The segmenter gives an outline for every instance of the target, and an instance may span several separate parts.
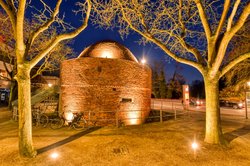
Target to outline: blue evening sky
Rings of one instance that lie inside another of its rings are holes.
[[[155,45],[154,44],[140,45],[136,42],[140,39],[140,36],[135,33],[131,34],[126,38],[123,41],[122,39],[117,31],[107,30],[98,29],[94,27],[90,24],[87,29],[80,34],[79,36],[74,39],[74,43],[73,45],[74,49],[78,55],[85,47],[86,47],[99,41],[106,40],[113,40],[118,42],[130,49],[130,50],[137,58],[139,61],[142,57],[143,56],[147,59],[147,63],[152,64],[156,61],[160,61],[164,62],[165,66],[165,71],[167,79],[171,78],[175,69],[175,63],[177,63],[173,60],[169,60],[169,58],[167,58],[167,54],[165,53]],[[193,80],[197,80],[197,79],[201,80],[202,78],[201,74],[194,68],[187,65],[181,64],[180,65],[182,68],[181,73],[185,78],[187,82],[187,83],[191,83]]]
[[[135,33],[131,33],[128,37],[123,40],[122,39],[117,31],[98,29],[96,28],[89,22],[88,28],[75,38],[74,39],[74,44],[72,45],[76,53],[79,54],[82,50],[90,45],[103,40],[113,40],[122,44],[128,48],[137,58],[139,61],[143,56],[147,59],[147,63],[152,64],[156,61],[163,61],[165,65],[166,80],[170,79],[173,74],[175,67],[175,61],[173,60],[169,61],[169,58],[166,59],[167,55],[160,49],[156,45],[152,44],[147,44],[146,46],[140,45],[136,42],[140,39],[139,35]],[[81,22],[80,17],[71,12],[72,10],[77,9],[74,4],[77,0],[68,0],[62,4],[60,13],[65,13],[65,21],[71,23],[75,27],[79,26]],[[181,64],[182,69],[180,72],[185,78],[187,83],[191,83],[192,81],[197,79],[201,80],[202,78],[201,74],[194,68],[183,64]],[[45,0],[53,9],[56,1]],[[37,6],[41,7],[39,1],[31,1]]]

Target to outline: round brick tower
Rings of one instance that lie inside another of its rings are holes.
[[[139,63],[133,54],[125,47],[115,42],[109,41],[107,42],[100,42],[90,46],[83,51],[76,59],[66,60],[61,63],[61,86],[60,107],[60,111],[65,112],[69,111],[76,112],[83,112],[85,117],[90,122],[97,122],[98,125],[103,125],[114,124],[122,122],[126,125],[142,124],[148,115],[150,110],[151,90],[151,69],[147,66]]]

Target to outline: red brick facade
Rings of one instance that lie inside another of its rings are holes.
[[[61,65],[61,92],[60,103],[62,112],[70,111],[75,112],[82,112],[86,113],[86,118],[91,119],[100,119],[106,122],[114,124],[117,116],[121,121],[127,125],[132,124],[141,124],[150,111],[151,87],[151,71],[149,67],[130,60],[120,59],[85,57],[81,57],[76,59],[64,61]],[[109,113],[103,113],[103,111],[112,111]],[[91,117],[87,116],[91,114]],[[87,113],[89,111],[92,113]]]

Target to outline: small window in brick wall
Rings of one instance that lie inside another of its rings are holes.
[[[124,103],[132,102],[132,99],[130,98],[122,98],[121,102]]]

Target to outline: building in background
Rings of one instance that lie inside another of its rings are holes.
[[[4,39],[1,35],[0,37],[0,104],[6,104],[8,103],[8,99],[10,90],[11,83],[11,79],[7,71],[11,72],[13,67],[13,63],[14,57],[13,53],[10,52],[11,49],[5,44],[4,43]]]

